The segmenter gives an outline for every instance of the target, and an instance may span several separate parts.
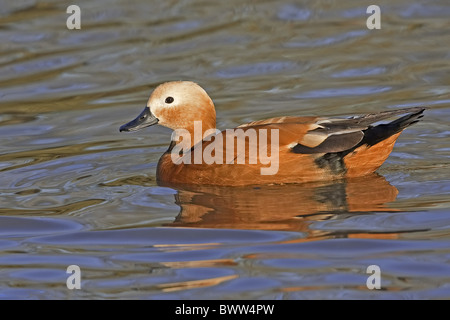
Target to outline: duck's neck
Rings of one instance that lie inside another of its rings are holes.
[[[211,122],[211,120],[207,121],[195,121],[189,125],[184,128],[175,130],[172,136],[172,141],[174,141],[178,147],[184,148],[184,150],[192,148],[193,146],[202,141],[205,137],[215,133],[216,129],[215,117]]]

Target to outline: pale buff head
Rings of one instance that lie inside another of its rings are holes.
[[[175,81],[165,83],[158,86],[151,95],[147,103],[147,107],[149,107],[151,112],[158,120],[158,124],[165,126],[172,129],[185,129],[189,130],[192,128],[194,121],[202,121],[203,129],[215,128],[216,115],[213,102],[204,89],[194,82],[186,81]]]

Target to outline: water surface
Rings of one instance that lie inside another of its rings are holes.
[[[348,1],[227,1],[223,2],[185,1],[77,1],[82,11],[82,30],[66,29],[66,4],[55,0],[45,1],[2,1],[0,16],[0,299],[134,298],[163,299],[450,299],[450,177],[449,173],[450,65],[450,7],[446,1],[379,1],[382,12],[381,30],[366,29],[366,9],[371,3]],[[118,128],[141,112],[151,91],[161,82],[180,79],[197,81],[209,92],[216,105],[219,129],[230,128],[249,121],[284,115],[316,115],[345,116],[413,106],[429,106],[423,121],[404,131],[389,158],[376,174],[357,180],[297,185],[238,188],[158,186],[155,179],[156,163],[169,144],[170,130],[157,126],[132,134],[119,134]],[[79,264],[82,274],[82,290],[66,289],[66,267]],[[382,290],[369,290],[366,285],[368,265],[380,265]]]

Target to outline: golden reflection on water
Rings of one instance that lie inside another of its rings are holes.
[[[76,155],[84,155],[88,154],[97,153],[98,151],[94,149],[89,150],[89,148],[92,148],[96,146],[104,146],[105,142],[104,141],[100,142],[84,143],[73,145],[69,145],[57,147],[51,147],[43,149],[33,150],[29,150],[23,151],[0,155],[0,162],[11,162],[21,160],[25,160],[25,163],[21,163],[16,165],[5,167],[7,168],[0,169],[0,172],[3,171],[11,170],[36,164],[46,162],[64,157],[68,157]]]
[[[307,238],[325,237],[324,232],[310,229],[310,223],[314,221],[338,219],[340,215],[382,211],[397,211],[389,207],[389,203],[394,201],[398,193],[397,188],[389,184],[383,176],[377,174],[373,174],[361,178],[318,183],[238,187],[198,186],[171,186],[179,190],[175,196],[176,202],[181,208],[180,213],[170,226],[179,227],[212,228],[243,229],[299,231],[307,233]]]
[[[161,289],[165,292],[170,292],[189,289],[200,288],[205,287],[214,286],[227,281],[238,278],[238,275],[231,275],[227,276],[224,276],[199,280],[183,281],[179,282],[175,282],[160,284],[157,287]]]
[[[58,206],[53,205],[46,207],[42,208],[42,207],[28,209],[20,208],[0,208],[0,215],[21,216],[37,215],[40,216],[58,216],[72,213],[87,207],[97,205],[102,203],[105,201],[102,199],[88,199],[86,200],[78,201],[71,203]]]
[[[311,228],[311,224],[317,221],[347,218],[349,214],[360,214],[384,211],[393,212],[398,211],[388,205],[396,199],[398,192],[397,188],[393,186],[381,175],[375,173],[370,175],[356,179],[300,184],[254,186],[242,187],[198,186],[200,185],[170,186],[178,190],[175,199],[180,208],[180,212],[173,223],[166,225],[173,227],[234,229],[301,231],[305,236],[280,241],[279,244],[286,244],[345,237],[349,238],[398,239],[398,232],[372,232],[344,231],[332,232]],[[206,279],[164,283],[157,286],[164,292],[173,292],[181,290],[214,286],[238,278],[237,274]],[[192,261],[160,262],[164,266],[170,268],[195,268],[237,266],[237,262],[231,259],[217,259],[203,260]],[[281,292],[295,292],[320,290],[321,286],[288,286],[280,289]],[[253,253],[245,255],[244,259],[255,261],[267,259],[267,253]],[[364,290],[365,286],[359,286],[358,290]],[[395,286],[388,290],[397,290]],[[281,258],[286,256],[282,253]]]

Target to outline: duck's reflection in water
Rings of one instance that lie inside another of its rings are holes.
[[[396,198],[398,191],[395,187],[389,184],[384,177],[377,174],[372,174],[365,177],[328,182],[301,184],[263,186],[235,187],[164,185],[179,190],[175,196],[176,202],[181,208],[180,213],[170,226],[183,227],[210,228],[245,229],[302,231],[306,233],[308,238],[336,237],[337,233],[333,235],[323,231],[310,229],[311,222],[332,219],[344,218],[351,214],[385,211],[397,211],[389,206],[389,202],[393,202]],[[386,235],[366,234],[370,237],[393,237],[393,234]],[[364,233],[360,233],[358,237],[364,237]]]

